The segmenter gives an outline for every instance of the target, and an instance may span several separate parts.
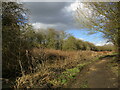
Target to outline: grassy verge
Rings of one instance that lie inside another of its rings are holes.
[[[70,69],[67,69],[63,72],[55,79],[51,80],[50,83],[51,83],[55,86],[61,86],[65,85],[72,79],[74,79],[77,74],[89,63],[85,63],[83,64],[79,64],[75,67]]]
[[[116,63],[117,60],[115,59],[117,59],[115,55],[116,55],[118,54],[113,54],[114,56],[109,59],[110,61],[108,65],[107,64],[108,68],[110,68],[113,73],[118,77],[119,70],[119,66],[117,65],[119,65],[117,61]]]
[[[56,50],[44,50],[44,52],[42,52],[46,55],[39,55],[40,50],[38,50],[35,52],[39,54],[36,54],[37,60],[47,60],[42,63],[43,64],[36,63],[36,72],[25,75],[16,79],[16,83],[15,88],[36,88],[53,87],[62,87],[72,80],[73,79],[75,79],[76,75],[81,72],[83,68],[87,66],[91,63],[92,63],[97,60],[99,60],[99,57],[102,56],[98,52],[90,51],[73,51],[67,52]]]
[[[96,57],[92,60],[91,60],[88,62],[83,63],[81,64],[77,64],[74,68],[68,69],[67,69],[63,72],[56,78],[52,79],[54,80],[48,81],[52,84],[54,85],[52,86],[57,86],[60,87],[58,86],[63,87],[65,85],[66,85],[70,82],[68,81],[72,81],[71,80],[76,78],[77,74],[81,72],[83,68],[84,68],[90,64],[98,60],[100,60],[98,59],[102,56],[98,57],[100,56]],[[87,82],[86,81],[79,87],[83,88],[87,88],[88,86],[87,87]]]

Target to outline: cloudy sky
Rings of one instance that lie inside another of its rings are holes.
[[[105,41],[102,37],[102,35],[103,34],[99,33],[92,35],[88,35],[88,31],[85,29],[78,28],[77,25],[80,25],[76,23],[74,17],[74,11],[75,11],[77,7],[77,3],[75,2],[24,2],[24,7],[28,9],[29,9],[30,13],[29,17],[29,21],[34,27],[35,28],[54,28],[58,30],[64,30],[69,33],[70,33],[76,37],[77,38],[87,41],[94,43],[96,45],[101,45],[105,44],[106,40]]]

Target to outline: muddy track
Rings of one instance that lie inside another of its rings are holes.
[[[79,73],[77,77],[66,86],[69,88],[118,88],[118,77],[114,74],[112,72],[108,66],[107,66],[110,61],[110,58],[104,58],[100,60],[95,62],[92,64],[88,66],[84,69],[83,70],[83,71]]]

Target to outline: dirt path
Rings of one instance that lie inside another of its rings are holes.
[[[72,88],[117,88],[118,86],[118,79],[116,75],[112,73],[109,67],[107,66],[110,60],[108,59],[110,58],[105,58],[101,60],[96,62],[85,69],[78,75],[74,81],[67,86],[67,87]]]

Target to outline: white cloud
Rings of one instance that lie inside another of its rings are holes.
[[[91,18],[93,21],[95,17],[93,17],[93,12],[91,7],[86,7],[86,4],[85,4],[81,2],[79,1],[81,0],[77,0],[74,2],[70,4],[72,5],[70,5],[66,7],[65,7],[63,11],[67,11],[67,12],[72,14],[75,19],[75,15],[77,19],[78,18],[79,25],[77,22],[76,25],[81,28],[82,26],[82,29],[84,25],[81,25],[84,23],[89,23],[89,19],[87,18]],[[80,24],[80,23],[81,23],[82,24]]]
[[[85,41],[84,40],[86,39],[81,38],[77,38],[77,39]]]
[[[81,2],[79,1],[81,0],[77,0],[75,1],[68,6],[63,9],[67,10],[69,12],[73,12],[77,10],[78,7],[79,9],[79,10],[84,11],[82,12],[86,14],[87,13],[91,14],[92,13],[90,9],[90,6],[89,8],[85,6],[86,5]]]
[[[68,27],[66,25],[61,23],[53,24],[47,24],[38,22],[36,23],[32,23],[32,26],[36,29],[42,29],[53,28],[57,30],[63,30]]]
[[[112,44],[112,42],[106,42],[109,40],[105,39],[104,41],[95,42],[93,43],[97,46],[101,46],[109,44]]]
[[[37,23],[33,23],[32,26],[36,29],[40,29],[38,28],[44,29],[51,28],[57,26],[54,24],[49,24]]]
[[[94,44],[97,46],[102,46],[106,44],[106,42],[102,41],[99,42]]]
[[[77,0],[74,2],[69,6],[64,8],[66,11],[71,12],[76,11],[78,6],[79,6],[79,4],[78,0]]]

